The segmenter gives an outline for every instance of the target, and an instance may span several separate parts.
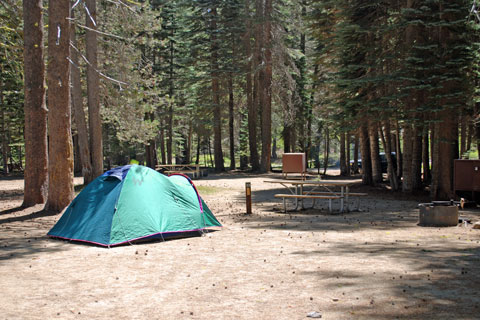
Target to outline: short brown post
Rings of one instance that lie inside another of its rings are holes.
[[[246,214],[250,214],[252,213],[251,206],[251,184],[250,182],[246,182],[245,187],[246,185]]]

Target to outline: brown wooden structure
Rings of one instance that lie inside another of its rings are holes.
[[[454,190],[455,194],[461,197],[464,197],[470,200],[476,201],[480,200],[480,160],[468,160],[458,159],[454,161]]]
[[[296,173],[301,175],[301,179],[304,180],[306,179],[306,166],[305,153],[284,153],[282,157],[282,175],[286,180],[288,173]]]

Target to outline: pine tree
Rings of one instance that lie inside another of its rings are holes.
[[[24,106],[25,120],[25,158],[24,189],[24,197],[23,206],[30,206],[43,203],[47,200],[48,176],[47,119],[47,109],[45,103],[45,77],[43,23],[42,6],[42,0],[36,1],[23,1],[24,23],[24,52],[25,102]]]
[[[74,197],[73,178],[73,153],[71,129],[70,91],[69,80],[70,69],[68,60],[70,43],[70,27],[68,19],[70,10],[69,2],[55,1],[50,1],[48,11],[49,20],[48,39],[48,66],[47,73],[48,95],[48,108],[49,162],[48,171],[49,175],[48,188],[48,199],[45,208],[49,210],[59,212],[65,208]]]

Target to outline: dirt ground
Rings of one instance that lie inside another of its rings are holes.
[[[208,232],[205,236],[108,248],[77,244],[47,238],[46,233],[61,216],[43,214],[41,206],[25,209],[21,208],[23,179],[0,178],[0,319],[306,319],[309,313],[315,311],[324,319],[480,319],[480,230],[473,230],[471,225],[445,228],[429,228],[417,226],[418,214],[417,204],[425,200],[422,196],[415,197],[395,196],[384,190],[361,187],[356,188],[370,195],[359,200],[360,211],[344,213],[328,213],[326,203],[317,204],[316,209],[283,213],[281,200],[273,199],[273,194],[284,191],[280,187],[262,182],[280,175],[213,174],[193,182],[206,193],[201,196],[224,226],[220,232]],[[253,193],[253,215],[245,216],[245,182],[251,182]],[[460,214],[475,221],[480,220],[480,209],[465,209]]]

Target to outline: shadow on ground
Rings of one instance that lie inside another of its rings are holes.
[[[49,211],[41,209],[41,210],[31,212],[24,215],[18,215],[11,217],[0,219],[0,225],[8,223],[21,222],[34,219],[51,216],[60,215],[61,214],[55,211]],[[0,216],[8,214],[20,212],[24,210],[26,210],[26,208],[22,207],[18,207],[10,209],[0,212]]]
[[[381,243],[363,243],[355,245],[338,242],[333,244],[327,250],[297,251],[292,254],[300,256],[307,256],[314,261],[328,256],[335,257],[346,257],[351,256],[357,260],[364,259],[369,259],[374,262],[373,267],[364,269],[356,269],[332,265],[330,271],[308,272],[302,273],[312,275],[320,281],[331,279],[329,290],[338,292],[341,300],[345,301],[357,299],[359,295],[364,299],[370,300],[370,305],[352,308],[349,303],[337,303],[334,310],[346,314],[354,312],[355,316],[371,319],[474,319],[480,310],[480,280],[477,275],[480,271],[480,248],[467,247],[460,245],[456,247],[450,247],[436,243],[426,247],[418,246],[414,240],[409,242]],[[381,270],[381,260],[398,261],[398,265],[404,266],[405,270]],[[376,295],[375,289],[380,285],[389,288],[389,296]],[[364,288],[347,292],[354,297],[345,297],[340,292],[349,288]],[[382,312],[378,312],[379,305],[383,308]]]

